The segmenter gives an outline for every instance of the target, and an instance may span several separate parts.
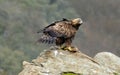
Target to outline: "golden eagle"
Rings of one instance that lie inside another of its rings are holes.
[[[42,30],[38,32],[38,33],[42,31],[43,34],[38,41],[38,42],[51,44],[52,43],[56,43],[57,46],[62,46],[64,43],[64,47],[68,48],[68,50],[70,50],[69,47],[72,47],[71,44],[74,37],[76,33],[79,28],[79,26],[84,22],[79,18],[78,18],[70,20],[63,18],[63,19],[59,21],[55,21],[55,22],[49,25]]]

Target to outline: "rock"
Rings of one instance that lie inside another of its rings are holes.
[[[64,75],[63,73],[68,73],[66,72],[75,73],[71,75],[115,75],[114,72],[114,70],[110,69],[106,66],[102,65],[101,61],[100,60],[102,60],[102,56],[100,59],[99,61],[99,58],[98,59],[96,54],[95,59],[95,60],[92,58],[78,51],[79,52],[73,52],[75,53],[71,52],[62,50],[56,50],[52,49],[54,50],[48,50],[41,53],[40,54],[36,59],[32,60],[32,62],[31,63],[24,61],[23,63],[23,67],[24,69],[18,74],[21,75]],[[104,63],[108,64],[105,62],[104,62]],[[99,56],[99,54],[97,55]],[[67,75],[69,74],[65,74]],[[106,59],[107,61],[107,58]]]
[[[114,72],[114,73],[120,73],[120,57],[117,56],[109,52],[101,52],[97,54],[94,58],[97,62],[100,62],[98,63],[107,68],[108,68]],[[119,74],[119,75],[120,75],[120,74]]]

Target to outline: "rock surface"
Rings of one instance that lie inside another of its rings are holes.
[[[119,74],[120,70],[120,58],[111,53],[98,53],[94,58],[94,59],[84,54],[79,51],[74,53],[72,52],[60,50],[55,49],[57,50],[48,50],[41,53],[40,54],[36,59],[32,60],[32,62],[31,63],[24,61],[23,63],[23,67],[24,69],[17,75],[62,75],[63,72],[72,72],[77,74],[78,75],[115,75]]]
[[[119,73],[119,75],[120,75],[120,57],[117,56],[109,52],[101,52],[97,54],[96,55],[94,58],[96,61],[97,62],[98,62],[103,66],[111,70],[115,73]]]

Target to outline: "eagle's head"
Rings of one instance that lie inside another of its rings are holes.
[[[77,19],[72,19],[71,22],[72,22],[72,26],[76,28],[76,29],[80,28],[78,27],[83,24],[83,22],[81,18],[75,18]]]

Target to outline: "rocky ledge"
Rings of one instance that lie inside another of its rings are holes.
[[[119,75],[120,73],[120,58],[117,56],[111,53],[107,52],[103,52],[99,53],[93,58],[90,57],[84,54],[79,51],[75,52],[71,52],[62,50],[54,49],[48,49],[50,50],[46,50],[41,53],[40,54],[36,59],[32,60],[32,62],[23,61],[23,70],[17,75]]]

